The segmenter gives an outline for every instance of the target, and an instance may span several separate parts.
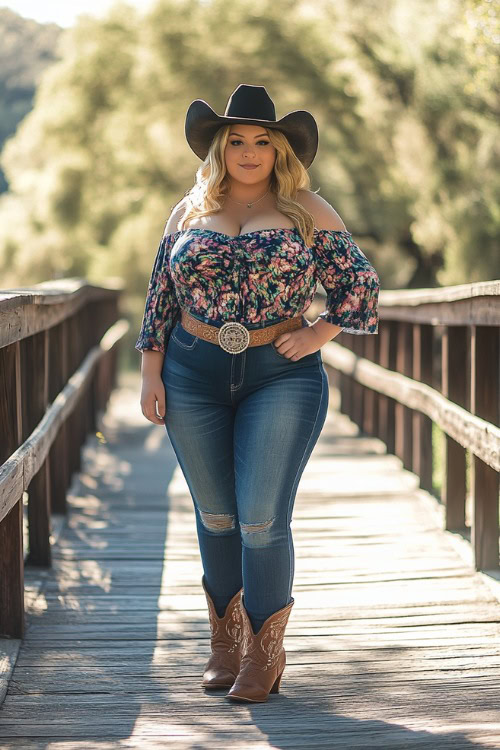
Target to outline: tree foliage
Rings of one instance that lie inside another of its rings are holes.
[[[31,19],[25,18],[4,6],[0,11],[0,38],[3,42],[0,46],[0,148],[8,137],[15,133],[18,124],[31,109],[35,89],[42,73],[54,60],[53,51],[62,28],[54,24],[41,24]],[[7,181],[0,170],[0,192],[7,190]]]
[[[229,94],[241,82],[265,85],[277,106],[278,117],[294,109],[308,109],[316,116],[320,131],[320,150],[310,170],[314,189],[332,203],[379,270],[383,288],[436,286],[499,277],[500,261],[496,240],[499,225],[498,50],[498,9],[490,0],[366,0],[330,2],[326,0],[258,0],[250,5],[242,0],[160,0],[143,16],[128,4],[118,3],[103,20],[85,17],[59,37],[56,62],[42,75],[32,109],[3,150],[1,162],[9,180],[9,192],[0,197],[0,261],[5,287],[66,275],[82,275],[99,284],[110,275],[124,278],[135,321],[142,311],[146,285],[161,232],[172,206],[191,184],[199,162],[184,139],[184,114],[192,99],[201,98],[222,114]]]

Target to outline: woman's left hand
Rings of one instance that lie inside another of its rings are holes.
[[[279,353],[284,356],[295,361],[300,359],[304,356],[311,354],[317,351],[321,348],[322,344],[320,337],[313,327],[309,326],[294,331],[281,334],[272,342]]]

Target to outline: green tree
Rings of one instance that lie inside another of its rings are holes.
[[[104,19],[83,18],[60,36],[56,63],[43,73],[32,109],[3,150],[1,159],[11,190],[0,198],[0,261],[5,287],[66,275],[82,275],[99,284],[106,276],[122,276],[128,291],[128,311],[134,316],[133,337],[144,305],[145,288],[163,226],[172,206],[192,183],[199,162],[184,139],[184,114],[191,100],[202,97],[221,114],[231,91],[241,82],[264,84],[277,104],[277,117],[297,108],[313,111],[320,128],[320,150],[310,170],[313,188],[333,204],[380,272],[382,288],[431,286],[499,277],[500,267],[495,238],[498,234],[498,84],[493,71],[498,35],[488,0],[451,0],[435,5],[428,0],[367,0],[311,3],[299,0],[258,0],[250,6],[242,0],[159,0],[144,16],[126,4],[117,4]]]

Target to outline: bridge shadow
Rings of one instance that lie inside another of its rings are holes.
[[[466,736],[486,716],[484,690],[458,690],[456,680],[418,678],[401,680],[402,664],[409,664],[419,647],[408,648],[396,635],[383,647],[394,663],[392,668],[380,658],[380,648],[370,648],[359,634],[313,636],[324,622],[318,609],[318,623],[307,624],[311,613],[297,600],[285,641],[288,659],[280,694],[271,696],[266,704],[235,704],[224,699],[225,691],[211,693],[200,686],[201,674],[209,653],[209,629],[191,501],[164,428],[151,425],[138,413],[136,381],[113,393],[100,435],[85,444],[85,464],[69,495],[70,515],[55,551],[54,563],[29,617],[27,633],[0,720],[0,738],[12,738],[12,748],[45,747],[97,748],[177,746],[197,750],[230,746],[237,748],[402,748],[457,749],[488,747]]]

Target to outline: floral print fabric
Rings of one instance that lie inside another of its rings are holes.
[[[221,324],[230,321],[238,321],[250,329],[266,326],[303,313],[313,301],[319,282],[327,293],[325,309],[318,317],[342,327],[344,332],[356,334],[378,334],[378,299],[380,284],[377,272],[346,230],[314,229],[315,240],[312,246],[306,246],[297,228],[280,228],[254,231],[235,236],[203,228],[189,228],[164,235],[158,249],[147,291],[143,322],[135,348],[141,351],[149,349],[165,352],[170,334],[184,309],[203,322]]]

